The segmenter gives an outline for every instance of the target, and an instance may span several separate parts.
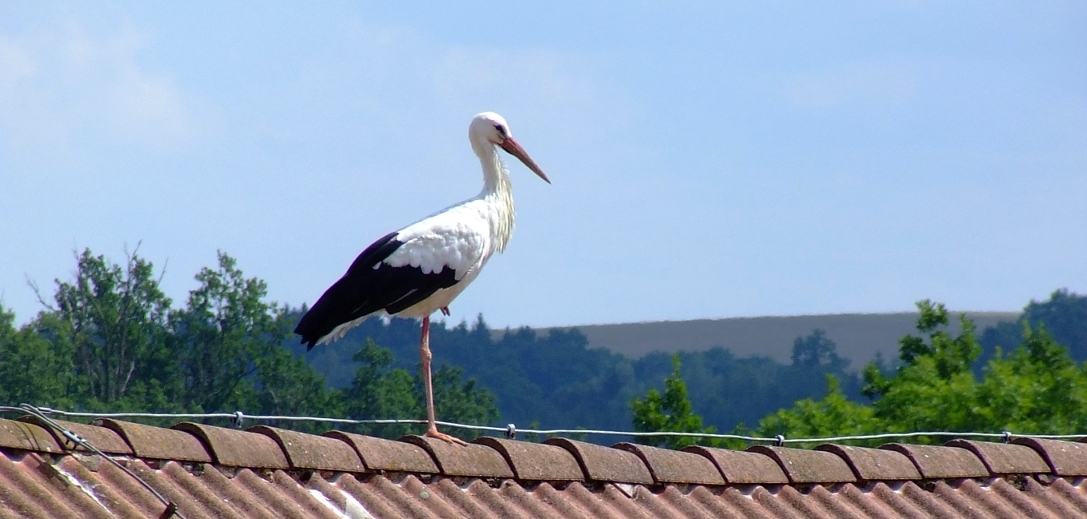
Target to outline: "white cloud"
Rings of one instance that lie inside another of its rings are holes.
[[[107,35],[93,35],[79,23],[69,21],[16,37],[0,34],[0,103],[5,113],[0,116],[0,134],[10,140],[10,148],[52,153],[76,150],[78,142],[94,141],[102,145],[136,146],[157,151],[178,149],[190,142],[201,130],[199,102],[183,92],[169,74],[152,70],[140,63],[140,54],[148,47],[148,39],[127,27],[112,27]]]

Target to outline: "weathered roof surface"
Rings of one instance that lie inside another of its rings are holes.
[[[187,423],[167,429],[103,419],[93,425],[73,425],[77,433],[114,457],[178,507],[177,512],[188,518],[307,517],[327,518],[446,517],[690,517],[813,518],[886,517],[1023,517],[1056,518],[1087,517],[1087,451],[1082,443],[1017,438],[1010,444],[954,440],[943,446],[891,444],[876,450],[827,444],[813,450],[772,447],[735,451],[697,447],[674,451],[624,443],[609,447],[555,437],[542,444],[484,437],[462,449],[417,437],[391,441],[334,431],[318,436],[260,426],[244,431]],[[130,475],[29,418],[16,421],[0,419],[0,519],[28,517],[161,517],[166,507]]]

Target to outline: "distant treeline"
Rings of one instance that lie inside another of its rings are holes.
[[[301,311],[267,301],[264,281],[245,277],[232,257],[220,253],[217,267],[201,269],[195,276],[198,286],[179,307],[161,292],[153,266],[133,253],[122,266],[87,250],[77,256],[74,279],[57,281],[49,304],[32,321],[17,329],[13,315],[0,307],[0,405],[29,403],[78,411],[228,412],[356,418],[423,418],[421,383],[418,378],[418,321],[370,319],[334,343],[306,351],[290,331]],[[634,360],[591,345],[577,329],[539,334],[528,328],[508,330],[496,340],[481,315],[473,324],[434,325],[431,340],[435,361],[435,393],[439,419],[479,424],[629,430],[632,423],[631,401],[662,385],[674,371],[670,356],[659,352]],[[859,400],[864,382],[822,330],[795,339],[789,364],[762,357],[740,358],[721,348],[679,355],[693,410],[718,431],[730,431],[740,424],[756,425],[762,418],[805,398],[818,400],[827,394],[827,375],[834,375],[842,395]],[[1044,302],[1030,302],[1020,322],[986,329],[979,338],[985,359],[999,346],[1012,347],[1022,342],[1023,324],[1042,325],[1080,361],[1087,357],[1087,298],[1061,290]],[[415,430],[406,426],[359,427],[354,430],[392,436]],[[284,422],[276,425],[316,430],[330,425]],[[877,369],[890,373],[896,366],[877,363]]]
[[[982,349],[978,364],[983,364],[994,357],[999,346],[1005,354],[1025,340],[1025,331],[1029,327],[1037,328],[1042,326],[1055,342],[1067,348],[1071,359],[1081,362],[1087,361],[1087,296],[1080,296],[1065,289],[1061,289],[1053,292],[1047,301],[1032,301],[1026,305],[1021,316],[1017,322],[1003,322],[982,331],[979,335],[979,342]]]
[[[506,331],[499,340],[492,340],[492,334],[481,316],[470,326],[464,323],[452,327],[432,326],[431,345],[436,365],[446,363],[463,368],[465,376],[473,378],[496,395],[502,422],[516,423],[521,429],[531,424],[549,428],[580,428],[629,430],[632,424],[631,400],[662,384],[671,371],[670,354],[656,353],[633,360],[601,348],[591,348],[584,336],[576,329],[539,335],[529,328]],[[819,329],[806,338],[797,338],[791,364],[782,364],[765,357],[739,358],[719,347],[707,351],[682,353],[683,372],[695,409],[709,423],[727,431],[740,423],[753,424],[768,413],[806,397],[820,397],[826,392],[826,374],[834,374],[842,381],[845,392],[859,397],[860,383],[856,370],[849,370],[849,362],[836,354],[834,344]],[[419,323],[411,319],[369,319],[335,343],[319,346],[306,356],[313,367],[327,378],[331,386],[349,385],[355,368],[350,358],[369,338],[394,352],[394,366],[411,371],[417,370]]]
[[[653,388],[660,388],[672,370],[670,354],[653,353],[634,360],[591,345],[577,329],[539,335],[528,328],[507,331],[496,341],[481,315],[474,323],[432,327],[432,346],[437,364],[454,364],[495,394],[502,421],[524,425],[537,424],[547,428],[629,429],[632,417],[630,402]],[[827,392],[827,374],[836,376],[844,396],[862,401],[860,369],[838,355],[833,340],[817,329],[807,336],[794,339],[791,363],[784,364],[765,357],[737,357],[719,346],[705,351],[680,353],[682,372],[694,411],[720,431],[729,431],[742,424],[753,427],[760,419],[803,398],[821,399]],[[979,372],[1000,346],[1006,353],[1023,342],[1024,324],[1045,328],[1059,344],[1067,345],[1074,360],[1087,360],[1087,298],[1058,289],[1048,301],[1028,303],[1019,322],[986,329],[978,338],[983,352],[975,367]],[[354,372],[351,356],[368,337],[394,352],[394,366],[410,371],[417,369],[419,324],[415,321],[369,319],[340,341],[314,349],[306,358],[335,387],[348,385]],[[876,365],[881,371],[891,372],[899,360],[877,358]]]

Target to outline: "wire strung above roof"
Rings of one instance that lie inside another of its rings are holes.
[[[787,438],[782,435],[765,437],[717,433],[701,433],[666,431],[647,432],[639,431],[623,431],[588,429],[519,429],[513,424],[501,427],[438,421],[439,425],[461,429],[502,433],[512,437],[519,433],[547,436],[564,434],[625,436],[634,437],[685,437],[740,440],[755,443],[764,443],[778,445],[924,437],[924,436],[961,438],[966,437],[1002,439],[1006,444],[1014,437],[1051,439],[1077,439],[1085,437],[1087,433],[1054,435],[1042,434],[1020,434],[1009,431],[991,432],[936,431],[892,432],[875,434],[801,438]],[[33,410],[43,415],[56,415],[70,417],[97,418],[208,419],[230,419],[234,427],[241,428],[243,420],[320,422],[357,425],[418,424],[426,424],[427,420],[411,419],[349,419],[305,416],[249,415],[241,411],[230,413],[155,413],[133,412],[103,413],[74,412],[22,404],[18,408],[0,406],[0,410],[27,411]]]

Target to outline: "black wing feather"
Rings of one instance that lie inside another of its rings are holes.
[[[394,267],[381,263],[405,243],[396,239],[397,233],[393,232],[374,242],[357,257],[344,275],[332,285],[325,292],[300,320],[294,331],[302,337],[302,342],[309,350],[323,337],[329,334],[339,325],[381,310],[394,314],[408,308],[434,294],[437,290],[453,286],[457,282],[454,269],[447,267],[436,273],[426,274],[419,268],[408,266]]]

